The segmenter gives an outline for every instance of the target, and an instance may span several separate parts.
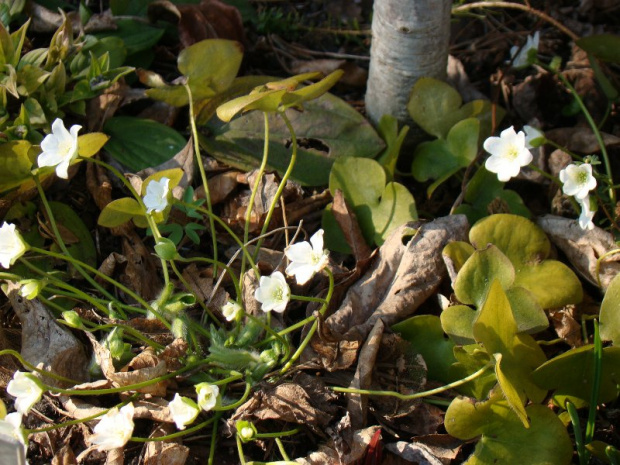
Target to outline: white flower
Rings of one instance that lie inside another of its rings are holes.
[[[500,181],[505,182],[518,175],[522,166],[525,166],[531,162],[533,157],[529,150],[525,146],[525,134],[520,130],[517,134],[512,126],[501,132],[500,137],[490,137],[485,140],[483,147],[491,156],[486,160],[485,165],[486,169],[491,172],[496,173]]]
[[[14,264],[16,260],[24,254],[28,248],[20,234],[16,229],[16,225],[4,222],[0,229],[0,265],[7,269]]]
[[[158,213],[163,211],[167,207],[168,203],[169,183],[170,179],[166,177],[162,177],[159,181],[155,180],[150,181],[146,188],[146,194],[143,199],[144,203],[147,208],[147,213],[155,212]]]
[[[123,447],[128,441],[133,433],[134,427],[133,417],[134,413],[134,407],[131,402],[120,409],[116,407],[108,411],[100,420],[94,429],[94,434],[90,439],[91,444],[96,445],[100,451],[107,451]]]
[[[513,68],[517,69],[524,68],[532,64],[537,53],[539,45],[540,36],[539,31],[536,31],[532,37],[528,35],[526,43],[523,47],[513,46],[510,51]]]
[[[302,242],[294,244],[288,247],[285,252],[286,256],[291,262],[286,269],[287,275],[294,275],[298,284],[302,285],[309,281],[314,274],[324,268],[328,262],[328,252],[323,249],[323,236],[324,232],[321,228],[310,238],[310,242]]]
[[[262,304],[261,308],[264,312],[273,311],[280,313],[284,311],[290,298],[290,289],[283,274],[277,271],[268,277],[264,276],[260,278],[259,285],[254,294],[255,299]]]
[[[592,165],[585,163],[580,165],[570,164],[559,172],[559,180],[563,183],[563,191],[566,195],[573,196],[578,200],[584,199],[588,196],[590,191],[596,188],[597,182],[595,178],[592,174]]]
[[[43,394],[43,390],[36,381],[34,381],[33,376],[29,373],[17,371],[14,375],[12,380],[8,384],[6,390],[11,396],[16,397],[15,403],[15,407],[17,411],[23,414],[27,414],[34,404],[38,402]]]
[[[78,133],[81,128],[79,125],[73,125],[68,132],[65,127],[64,123],[59,117],[51,124],[52,133],[47,135],[41,143],[42,152],[38,157],[38,167],[56,166],[56,172],[57,176],[64,179],[68,179],[68,169],[70,165],[78,156]]]
[[[171,414],[174,422],[179,430],[183,430],[194,421],[200,412],[200,410],[195,402],[188,398],[181,396],[177,393],[176,393],[174,398],[168,405]]]
[[[45,284],[42,280],[30,279],[20,281],[21,288],[20,286],[19,294],[23,297],[29,300],[36,298],[41,291],[45,286]]]
[[[217,405],[219,393],[219,386],[211,384],[205,382],[194,385],[197,393],[197,402],[200,407],[205,411],[210,411]]]
[[[522,128],[525,133],[525,145],[527,149],[531,149],[537,147],[538,147],[544,143],[545,139],[544,133],[537,128],[527,125]]]
[[[254,431],[251,427],[247,426],[246,426],[242,428],[241,429],[239,433],[242,439],[247,441],[248,440],[254,437],[255,432]]]
[[[595,212],[591,208],[590,199],[588,195],[583,199],[576,198],[581,208],[581,213],[579,217],[579,226],[584,230],[591,230],[594,228],[594,224],[592,220],[594,216]]]
[[[227,303],[222,306],[221,311],[223,315],[228,322],[235,320],[240,313],[244,310],[239,303],[229,300]]]
[[[21,426],[22,422],[22,413],[18,412],[8,413],[3,419],[0,419],[0,435],[8,436],[13,439],[16,439],[26,447],[26,436],[23,431]]]

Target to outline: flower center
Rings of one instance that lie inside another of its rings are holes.
[[[59,143],[59,152],[63,153],[66,156],[70,155],[70,153],[72,149],[72,145],[71,141],[64,140]]]
[[[519,152],[516,146],[513,145],[509,147],[505,156],[511,160],[517,159]]]
[[[277,288],[273,290],[272,296],[274,300],[281,301],[283,298],[283,289],[280,287]]]
[[[577,183],[582,185],[586,184],[586,183],[588,179],[588,173],[584,171],[579,171],[576,177],[576,181]]]

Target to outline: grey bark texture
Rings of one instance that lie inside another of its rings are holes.
[[[441,79],[445,78],[448,56],[448,47],[450,32],[450,24],[451,0],[375,0],[372,27],[371,57],[366,97],[366,110],[369,118],[375,125],[384,114],[391,114],[402,123],[412,123],[406,108],[412,87],[418,78],[425,76]]]

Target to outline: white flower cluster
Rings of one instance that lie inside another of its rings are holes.
[[[305,241],[291,245],[285,251],[286,257],[291,261],[285,272],[295,277],[297,284],[303,285],[309,281],[313,275],[326,267],[329,259],[328,251],[324,249],[324,243],[323,238],[324,232],[321,228],[310,238],[310,242]],[[262,304],[261,309],[266,312],[273,311],[280,313],[284,311],[290,299],[291,293],[285,277],[281,272],[277,271],[268,276],[260,277],[259,286],[255,292],[255,299]]]

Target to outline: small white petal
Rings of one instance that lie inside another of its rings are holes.
[[[170,179],[166,177],[162,177],[159,181],[155,180],[150,181],[146,188],[146,193],[143,199],[145,205],[147,209],[147,213],[157,212],[158,213],[162,212],[168,205],[168,201],[169,185]]]
[[[17,230],[14,224],[4,222],[0,229],[0,264],[3,267],[8,269],[20,257],[27,251],[28,247]]]
[[[6,389],[7,393],[16,398],[15,403],[15,407],[17,411],[23,414],[27,414],[32,407],[39,401],[43,393],[43,389],[34,381],[32,375],[28,373],[17,371],[14,375],[12,380],[8,384]]]
[[[581,213],[579,217],[579,226],[584,230],[592,230],[595,226],[592,220],[594,216],[595,212],[591,210],[590,199],[591,198],[587,197],[583,199],[577,199],[579,204],[581,208]]]
[[[597,182],[592,173],[592,166],[586,163],[580,165],[570,164],[560,171],[559,176],[560,181],[563,183],[563,191],[566,195],[573,196],[578,200],[584,199],[588,196],[590,191],[596,188]]]
[[[228,322],[235,320],[238,314],[244,310],[239,303],[233,301],[229,301],[223,305],[221,310],[223,315]]]
[[[196,419],[200,411],[197,405],[189,398],[183,397],[176,393],[174,398],[168,405],[173,420],[179,430],[183,430]]]
[[[106,451],[123,447],[128,441],[133,433],[134,427],[133,417],[134,413],[134,407],[131,402],[120,409],[114,408],[107,412],[100,420],[94,429],[94,435],[90,437],[90,442],[102,451]]]
[[[268,277],[264,276],[259,279],[259,287],[256,289],[254,298],[262,304],[261,308],[264,312],[273,311],[280,313],[284,311],[290,299],[290,289],[283,274],[277,271]]]
[[[285,254],[291,262],[286,269],[286,273],[295,277],[298,284],[302,285],[309,281],[313,275],[323,269],[328,264],[328,253],[323,248],[323,238],[324,232],[321,228],[310,238],[310,242],[303,242],[291,245],[285,250]]]
[[[518,175],[522,166],[525,166],[531,162],[533,158],[532,154],[525,146],[525,134],[521,131],[516,133],[512,126],[501,132],[500,137],[491,137],[484,141],[483,148],[492,155],[486,160],[485,165],[486,169],[491,172],[496,173],[500,181],[505,182]]]
[[[73,125],[68,132],[65,127],[64,122],[58,117],[51,125],[52,132],[45,137],[40,145],[42,152],[38,157],[37,161],[38,167],[56,166],[56,172],[57,176],[65,179],[68,178],[68,169],[70,165],[78,156],[78,133],[81,128],[79,125]]]
[[[197,393],[197,401],[198,405],[201,409],[205,411],[210,411],[218,404],[219,388],[217,385],[210,384],[206,382],[196,384],[195,388]]]

